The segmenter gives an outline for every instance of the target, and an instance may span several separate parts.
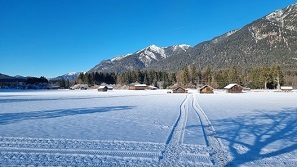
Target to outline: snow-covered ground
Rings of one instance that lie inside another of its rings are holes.
[[[222,91],[217,91],[213,94],[198,94],[195,90],[191,90],[189,94],[168,94],[166,90],[143,91],[116,90],[105,92],[98,92],[94,90],[57,90],[53,91],[0,91],[0,166],[18,166],[22,165],[47,166],[227,166],[297,166],[297,92],[286,93],[270,91],[250,92],[239,94],[228,94]]]
[[[233,94],[219,93],[211,95],[197,95],[197,102],[211,121],[213,126],[216,131],[216,138],[220,139],[229,153],[231,158],[228,164],[231,166],[236,166],[240,165],[245,166],[297,166],[297,92],[278,92],[270,91],[264,92],[260,91],[258,92],[249,92],[241,94]]]

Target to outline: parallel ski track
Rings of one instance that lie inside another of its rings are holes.
[[[194,107],[191,105],[193,102],[193,98],[189,95],[188,94],[180,106],[180,113],[178,118],[166,143],[167,144],[165,150],[161,153],[163,153],[163,155],[160,160],[160,166],[186,166],[190,165],[197,166],[213,166],[213,164],[210,159],[209,150],[204,146],[191,145],[187,145],[183,144],[185,127],[186,125],[189,107]]]
[[[133,151],[135,152],[129,151],[122,151],[102,150],[89,150],[69,149],[35,149],[21,148],[17,148],[3,147],[2,146],[1,151],[8,152],[17,152],[30,153],[34,153],[57,154],[63,154],[78,155],[76,154],[85,155],[101,155],[108,156],[127,157],[142,157],[147,158],[158,159],[160,155],[160,152],[141,152]]]
[[[54,139],[32,138],[28,138],[6,137],[0,137],[0,148],[3,147],[9,147],[28,148],[32,148],[55,149],[88,149],[92,150],[96,149],[105,150],[120,150],[143,151],[147,151],[158,152],[164,149],[165,148],[165,144],[149,142],[122,141],[117,141],[95,140],[90,140],[68,139]]]
[[[123,141],[100,141],[86,140],[64,139],[53,139],[31,138],[1,137],[0,138],[0,166],[11,166],[28,165],[62,166],[66,165],[81,166],[121,166],[125,164],[133,164],[133,166],[157,166],[161,152],[165,148],[165,144],[145,142]],[[88,163],[82,163],[79,161],[86,162]]]
[[[181,149],[180,147],[182,143],[183,139],[183,135],[186,121],[187,112],[187,108],[188,96],[186,96],[186,97],[180,106],[180,112],[176,122],[174,126],[173,127],[172,131],[170,134],[166,143],[167,144],[165,150],[162,152],[163,154],[160,160],[160,165],[163,166],[181,166],[179,158],[180,158]]]
[[[216,133],[214,128],[205,113],[200,106],[197,100],[195,95],[193,95],[193,101],[192,105],[196,112],[200,120],[202,125],[202,129],[205,137],[205,141],[207,145],[208,146],[212,148],[212,150],[211,154],[214,165],[219,166],[225,166],[227,163],[228,162],[227,153],[223,147],[223,145],[221,141],[217,138],[215,137]]]
[[[158,161],[150,158],[128,157],[107,156],[107,155],[102,156],[98,155],[82,154],[72,154],[74,155],[55,153],[57,154],[41,153],[35,153],[13,152],[7,152],[3,153],[1,150],[0,155],[0,166],[158,166]]]

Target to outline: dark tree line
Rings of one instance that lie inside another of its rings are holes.
[[[115,73],[100,73],[96,72],[94,73],[80,73],[80,74],[76,80],[76,83],[84,83],[90,85],[96,85],[94,84],[100,85],[101,83],[114,84],[116,83],[116,79],[117,77]]]
[[[175,84],[178,84],[187,87],[195,87],[207,84],[215,88],[223,88],[227,85],[231,83],[237,83],[243,86],[248,87],[254,89],[274,89],[284,84],[284,76],[283,72],[279,66],[267,67],[260,67],[249,69],[242,69],[238,67],[233,66],[228,69],[214,70],[209,66],[203,69],[198,69],[194,66],[186,66],[182,70],[175,73],[171,72],[160,71],[156,71],[140,70],[132,71],[121,74],[111,73],[103,73],[99,72],[93,73],[81,73],[76,80],[76,83],[82,83],[90,85],[99,85],[103,83],[112,84],[126,85],[136,82],[155,86],[161,88],[167,88]]]
[[[121,74],[117,76],[117,84],[121,84],[121,85],[138,82],[139,83],[147,84],[148,85],[152,85],[158,87],[162,86],[162,88],[166,88],[176,83],[176,75],[177,74],[163,71],[150,71],[144,70],[146,71],[135,70],[137,71],[132,71]],[[162,82],[162,84],[157,84],[160,82]]]
[[[249,69],[243,69],[233,66],[231,68],[227,69],[213,71],[208,65],[206,68],[197,71],[194,67],[185,67],[181,73],[182,77],[182,83],[185,85],[203,85],[208,84],[215,88],[223,88],[227,85],[231,83],[237,83],[243,86],[248,87],[254,89],[272,89],[279,88],[279,86],[284,84],[284,74],[279,66],[267,67],[260,67]]]
[[[176,81],[175,73],[162,72],[152,71],[145,71],[135,70],[137,71],[132,71],[121,74],[109,73],[103,73],[99,72],[93,73],[81,73],[76,80],[76,83],[92,85],[96,85],[95,84],[99,85],[103,83],[110,84],[114,84],[127,85],[131,83],[136,83],[134,82],[143,83],[149,85],[159,86],[157,82],[162,82],[162,88],[166,88],[171,85],[175,83]]]
[[[40,78],[34,77],[28,77],[25,82],[27,84],[33,84],[46,83],[47,85],[48,81],[45,77],[41,76]]]

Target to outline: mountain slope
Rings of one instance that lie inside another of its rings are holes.
[[[272,13],[252,23],[229,35],[223,35],[220,39],[216,38],[204,44],[199,44],[194,47],[189,56],[194,59],[196,64],[202,67],[209,65],[213,66],[217,68],[227,67],[231,65],[246,66],[251,66],[281,64],[285,66],[292,66],[297,63],[291,60],[296,57],[297,49],[296,40],[297,42],[297,27],[296,29],[297,21],[297,6],[296,4]]]
[[[52,80],[61,80],[62,79],[66,81],[69,80],[70,82],[74,82],[76,78],[77,78],[80,73],[81,72],[70,72],[70,73],[60,76],[59,76],[55,78],[49,79]]]
[[[191,47],[187,45],[179,45],[162,48],[155,45],[152,45],[148,47],[138,51],[133,54],[128,54],[124,56],[115,57],[115,58],[109,60],[105,60],[101,62],[89,71],[90,72],[113,72],[120,73],[133,70],[140,69],[144,69],[148,68],[153,64],[162,60],[166,59],[171,56],[184,53]]]
[[[0,82],[22,82],[26,81],[27,78],[25,77],[20,76],[16,76],[14,77],[3,74],[0,73]]]
[[[280,65],[285,68],[290,69],[297,69],[297,3],[280,10],[278,10],[239,29],[227,33],[208,41],[203,42],[198,44],[192,48],[187,46],[183,49],[181,46],[177,47],[179,51],[174,51],[174,47],[160,48],[153,45],[138,52],[115,59],[103,61],[97,66],[90,70],[90,72],[100,71],[103,72],[123,72],[138,69],[148,69],[172,71],[176,71],[181,69],[187,65],[194,65],[200,69],[205,67],[208,65],[215,69],[227,68],[233,65],[244,67],[252,67],[261,66]]]

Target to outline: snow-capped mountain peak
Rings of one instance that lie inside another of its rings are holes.
[[[182,44],[178,45],[173,46],[173,49],[176,50],[180,48],[181,49],[185,51],[190,47],[190,45]]]
[[[163,50],[163,48],[157,46],[153,44],[154,45],[152,45],[146,48],[156,52],[161,52],[159,51]]]
[[[154,44],[151,45],[132,54],[128,54],[123,56],[118,56],[113,58],[109,60],[105,60],[101,62],[89,71],[90,72],[107,72],[112,70],[117,72],[121,72],[125,71],[123,69],[127,70],[140,69],[148,67],[152,64],[164,59],[165,59],[177,53],[184,52],[185,52],[191,47],[188,45],[184,44],[166,47],[160,47]],[[126,59],[123,58],[128,58]],[[120,70],[117,69],[122,69]]]
[[[79,74],[78,72],[71,72],[65,75],[71,76]]]
[[[118,61],[119,61],[124,58],[128,56],[133,55],[129,53],[130,54],[127,54],[123,56],[119,56],[115,57],[110,60],[111,62]]]
[[[266,16],[266,19],[270,21],[277,20],[283,19],[282,18],[283,14],[283,10],[277,10],[275,11],[270,14]]]
[[[150,46],[142,50],[136,53],[139,54],[139,58],[144,64],[146,68],[152,61],[157,61],[161,59],[165,58],[168,56],[165,53],[165,52],[164,48],[159,47],[153,44],[153,45]]]

